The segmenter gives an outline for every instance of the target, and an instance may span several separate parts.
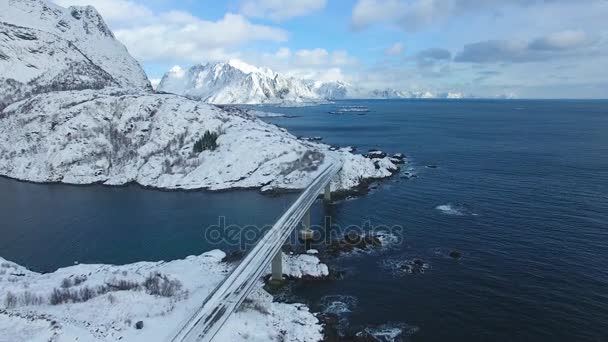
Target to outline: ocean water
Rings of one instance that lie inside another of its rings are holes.
[[[344,332],[368,329],[393,337],[397,328],[409,330],[411,341],[608,341],[608,101],[560,101],[407,100],[401,101],[347,101],[312,107],[290,108],[266,107],[262,109],[291,116],[265,119],[304,137],[321,136],[329,145],[354,146],[362,152],[375,147],[391,153],[404,152],[409,159],[408,169],[418,177],[408,179],[398,175],[376,184],[367,196],[326,206],[317,203],[312,214],[314,223],[321,224],[324,215],[330,215],[336,226],[371,224],[403,227],[403,242],[372,252],[347,255],[326,260],[331,267],[344,273],[336,281],[299,284],[286,289],[285,299],[308,302],[313,309],[341,314],[340,327]],[[36,185],[0,178],[0,256],[44,272],[79,262],[126,263],[141,260],[172,259],[224,247],[204,240],[204,230],[223,215],[230,224],[272,224],[295,196],[267,197],[254,191],[216,192],[161,192],[135,187],[110,188],[99,186]],[[341,106],[366,106],[371,112],[339,115],[328,114]],[[416,258],[424,263],[423,272],[405,272]],[[459,261],[448,256],[453,249],[463,253]]]

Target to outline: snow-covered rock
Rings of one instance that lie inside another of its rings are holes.
[[[104,265],[78,265],[60,269],[52,273],[40,274],[0,258],[0,341],[26,341],[168,341],[192,315],[221,280],[228,274],[232,265],[221,262],[225,254],[217,250],[179,260],[164,262],[141,262],[124,266]],[[238,311],[232,315],[216,336],[217,341],[318,341],[322,339],[322,327],[317,319],[304,304],[287,304],[273,302],[273,297],[262,289],[263,284],[260,280],[257,287]],[[152,279],[162,284],[171,284],[171,291],[154,292]],[[143,321],[143,329],[136,329],[135,324]]]
[[[157,89],[159,91],[182,95],[194,99],[216,104],[252,104],[275,103],[296,103],[317,102],[322,100],[307,83],[296,78],[286,77],[274,72],[269,69],[252,66],[238,60],[233,60],[226,62],[199,64],[186,69],[176,66],[164,75]]]
[[[283,259],[283,274],[289,277],[298,279],[307,277],[312,278],[318,278],[327,277],[329,274],[329,268],[323,263],[321,263],[319,259],[311,253],[307,254],[302,254],[290,255],[283,253],[282,257]],[[270,274],[270,267],[267,273]]]
[[[150,83],[140,66],[129,54],[127,50],[112,34],[97,11],[92,6],[64,8],[42,0],[2,0],[0,4],[0,109],[13,102],[31,95],[50,91],[84,89],[97,89],[108,86],[116,86],[151,91]]]
[[[267,123],[235,108],[228,110],[175,95],[142,93],[113,88],[98,90],[68,91],[41,94],[8,106],[0,115],[0,175],[36,182],[59,182],[75,184],[99,183],[117,185],[133,182],[146,186],[169,189],[200,189],[220,190],[232,188],[293,189],[304,189],[325,164],[337,159],[343,162],[342,170],[332,183],[332,191],[350,190],[359,186],[365,179],[389,177],[397,168],[388,158],[370,159],[350,153],[348,149],[330,150],[330,146],[298,139],[283,129]],[[216,149],[195,153],[193,146],[208,131],[218,134]]]

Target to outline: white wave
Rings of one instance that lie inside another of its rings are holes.
[[[358,301],[356,297],[347,295],[329,295],[321,298],[321,305],[323,308],[323,312],[337,315],[338,316],[343,316],[352,312],[357,305]]]
[[[419,328],[415,326],[413,326],[403,323],[393,323],[371,328],[367,328],[363,331],[357,334],[357,336],[362,337],[369,336],[373,337],[377,341],[388,342],[392,342],[403,341],[404,337],[410,336],[418,332]]]
[[[459,216],[478,216],[478,214],[473,212],[467,205],[461,204],[457,204],[447,203],[449,204],[438,205],[435,209],[446,215]]]
[[[390,271],[393,275],[400,276],[410,274],[424,274],[426,270],[430,269],[430,265],[422,260],[423,259],[414,258],[412,259],[389,259],[381,261],[381,266],[386,269]]]

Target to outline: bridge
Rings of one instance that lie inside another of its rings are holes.
[[[256,282],[261,278],[269,262],[272,266],[272,281],[279,281],[283,280],[281,247],[301,221],[304,226],[303,234],[311,234],[310,228],[310,208],[322,191],[326,201],[330,201],[330,183],[332,179],[342,168],[342,163],[338,161],[332,161],[319,173],[291,206],[277,221],[273,226],[246,255],[243,259],[211,293],[204,301],[202,305],[173,338],[171,342],[202,342],[211,341],[229,317],[242,303],[255,287]]]

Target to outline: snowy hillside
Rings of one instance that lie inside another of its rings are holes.
[[[204,188],[215,190],[232,188],[301,189],[318,173],[318,166],[328,162],[329,157],[340,159],[345,163],[343,169],[332,185],[334,190],[356,189],[365,179],[389,177],[396,167],[388,158],[370,159],[341,150],[333,151],[326,145],[300,140],[281,128],[264,122],[236,109],[229,112],[214,106],[174,95],[148,94],[110,88],[99,90],[70,91],[42,94],[8,106],[0,115],[0,175],[38,182],[60,182],[78,184],[101,183],[115,185],[133,182],[146,186],[170,189],[187,189]],[[196,151],[195,144],[206,132],[217,134],[217,148]]]
[[[0,257],[0,340],[13,342],[40,341],[169,341],[182,325],[194,312],[233,266],[222,261],[226,253],[216,250],[199,255],[168,262],[141,262],[124,266],[104,265],[79,265],[63,268],[48,274],[38,274]],[[261,280],[255,289],[238,311],[231,316],[216,337],[216,341],[235,341],[246,340],[254,342],[279,341],[309,342],[322,340],[322,326],[316,317],[303,304],[288,304],[273,302],[273,297],[263,290]],[[285,267],[291,277],[313,276],[318,277],[327,275],[327,266],[320,263],[316,257],[308,255],[296,256],[283,256]]]
[[[117,86],[148,91],[151,87],[145,74],[139,65],[129,54],[125,47],[115,39],[101,17],[93,7],[71,7],[66,9],[40,0],[2,0],[0,6],[0,109],[10,103],[33,94],[49,91],[83,89],[97,89],[107,86]]]
[[[285,77],[276,73],[269,69],[258,68],[237,60],[232,60],[228,62],[211,63],[195,65],[187,69],[183,69],[177,66],[164,75],[157,89],[158,91],[176,94],[216,104],[245,104],[318,102],[322,99],[307,83],[295,78]]]

